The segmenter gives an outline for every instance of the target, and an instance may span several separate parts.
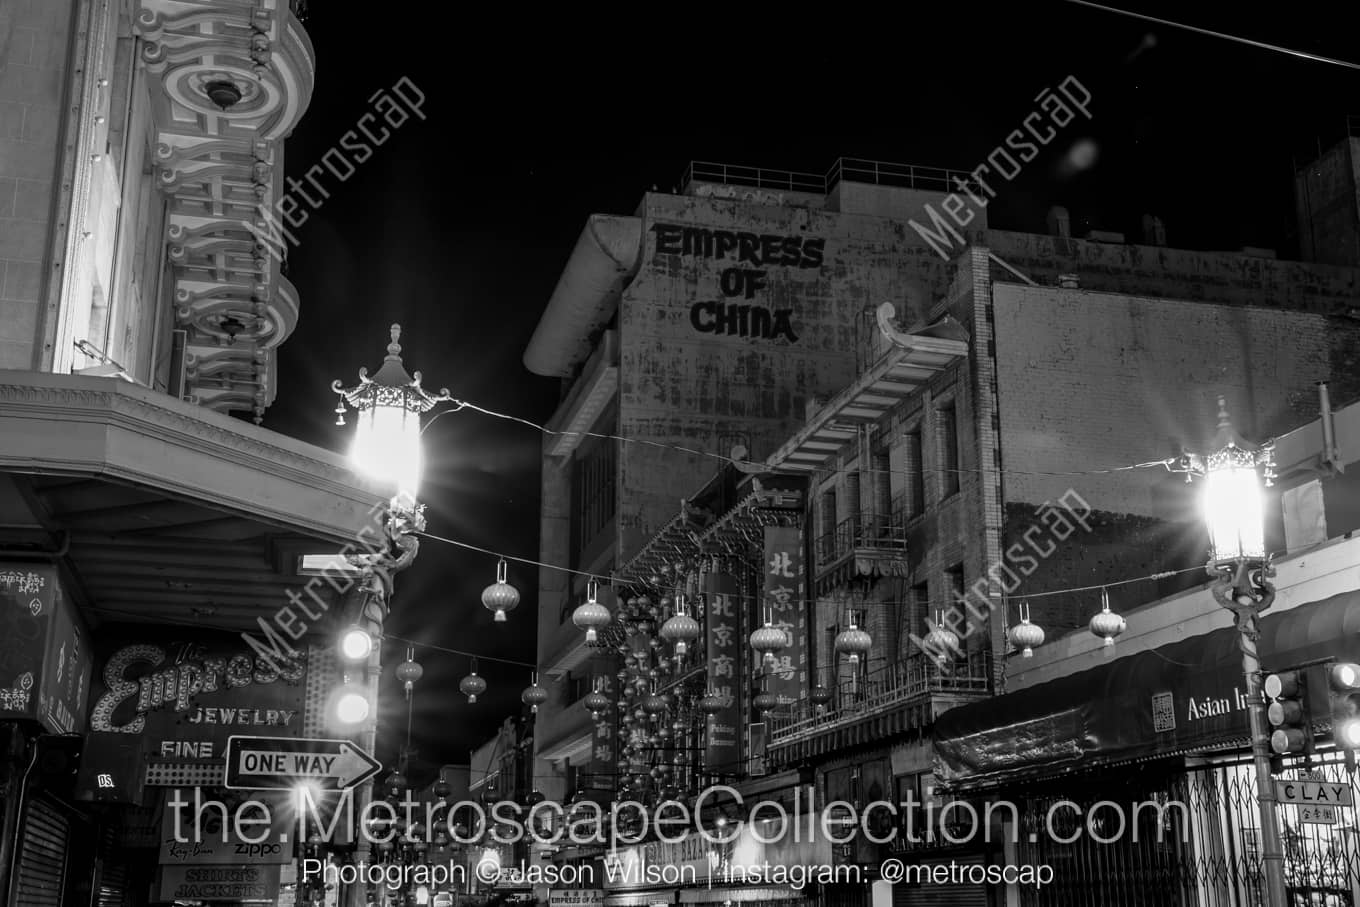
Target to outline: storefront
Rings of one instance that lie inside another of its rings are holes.
[[[936,724],[937,773],[947,793],[976,807],[1014,807],[1018,828],[1002,833],[1009,863],[1051,866],[1054,880],[1042,889],[1016,887],[1015,905],[1092,905],[1124,902],[1134,890],[1137,904],[1242,907],[1259,904],[1262,845],[1238,632],[1226,627],[944,714]],[[1337,802],[1320,811],[1304,804],[1283,804],[1277,807],[1291,907],[1354,907],[1360,903],[1360,843],[1354,803],[1360,802],[1360,789],[1324,733],[1330,720],[1325,671],[1326,659],[1360,662],[1360,592],[1348,592],[1263,617],[1258,647],[1266,673],[1309,665],[1307,707],[1320,737],[1312,759],[1286,758],[1276,780],[1322,784],[1338,789]]]
[[[362,549],[363,532],[380,538],[385,498],[369,487],[336,455],[124,381],[6,372],[0,375],[0,617],[0,766],[7,780],[0,798],[0,902],[45,905],[102,902],[136,905],[182,899],[275,900],[287,882],[297,836],[278,828],[252,852],[227,842],[183,844],[166,827],[168,793],[183,788],[229,804],[250,792],[223,790],[223,754],[228,736],[332,737],[325,720],[327,697],[340,678],[334,657],[309,643],[332,634],[343,612],[348,579],[310,575],[303,567],[303,556]],[[284,659],[282,645],[302,654]]]

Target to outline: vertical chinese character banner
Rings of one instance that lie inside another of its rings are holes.
[[[593,777],[581,787],[596,790],[605,790],[614,788],[612,781],[618,772],[617,762],[623,748],[618,744],[619,713],[616,705],[619,691],[617,679],[611,669],[611,658],[599,655],[592,661],[592,690],[601,692],[609,699],[610,705],[594,724],[590,770]]]
[[[705,769],[715,773],[732,773],[737,772],[741,758],[741,691],[743,638],[739,621],[739,584],[735,576],[725,573],[707,573],[705,579],[706,595],[706,649],[708,657],[708,689],[722,700],[723,708],[708,719],[705,752]]]
[[[804,562],[801,530],[796,527],[768,527],[764,528],[764,575],[763,604],[775,627],[784,631],[789,645],[776,655],[776,664],[767,671],[766,690],[777,697],[778,706],[784,706],[805,701],[807,694],[807,628],[804,587]]]

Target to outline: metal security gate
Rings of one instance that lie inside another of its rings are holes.
[[[61,907],[69,834],[69,824],[66,816],[40,798],[34,797],[27,803],[19,831],[19,843],[15,873],[16,895],[13,907]]]
[[[1262,905],[1263,866],[1254,768],[1247,762],[1238,761],[1184,768],[1158,775],[1136,767],[1110,768],[1078,785],[1070,782],[1064,789],[1047,789],[1016,798],[1020,817],[1017,863],[1052,867],[1053,882],[1042,889],[1019,888],[1022,907],[1254,907]],[[1353,804],[1322,815],[1310,808],[1287,804],[1278,807],[1289,907],[1360,907],[1360,815]],[[1318,780],[1350,786],[1353,803],[1360,802],[1360,789],[1343,764],[1330,756],[1326,762],[1313,761],[1311,773]],[[1281,778],[1295,779],[1304,766],[1290,763]],[[1103,801],[1119,804],[1123,810],[1095,806]]]
[[[958,884],[923,882],[917,885],[904,881],[892,885],[892,907],[988,907],[988,891],[986,885],[965,883]],[[981,865],[984,861],[979,857],[961,856],[948,861],[921,861],[920,865],[926,866],[955,864],[961,866]]]

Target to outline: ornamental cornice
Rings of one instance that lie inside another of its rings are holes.
[[[122,388],[105,390],[86,388],[0,383],[0,417],[15,416],[19,417],[48,416],[68,421],[107,422],[138,433],[147,433],[148,428],[168,442],[216,456],[232,453],[231,459],[253,468],[279,475],[281,467],[294,473],[289,478],[313,485],[324,483],[325,489],[345,497],[380,496],[378,491],[365,487],[353,471],[335,463],[280,446],[216,424],[212,420],[132,396]]]

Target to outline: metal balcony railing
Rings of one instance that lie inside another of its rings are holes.
[[[888,514],[856,514],[844,520],[832,530],[819,536],[814,542],[814,553],[818,570],[827,569],[859,550],[868,549],[898,551],[905,551],[907,542],[906,518],[901,507],[894,506]]]
[[[989,651],[979,650],[964,655],[943,666],[919,651],[851,677],[848,673],[834,679],[823,674],[822,685],[832,691],[832,701],[820,709],[809,701],[772,712],[768,720],[772,745],[811,735],[928,694],[941,693],[988,693],[991,688],[991,660]]]
[[[825,174],[811,173],[692,160],[681,177],[680,186],[687,188],[697,182],[826,195],[841,181],[943,192],[951,192],[972,187],[975,181],[969,173],[941,168],[844,157],[836,159]]]

